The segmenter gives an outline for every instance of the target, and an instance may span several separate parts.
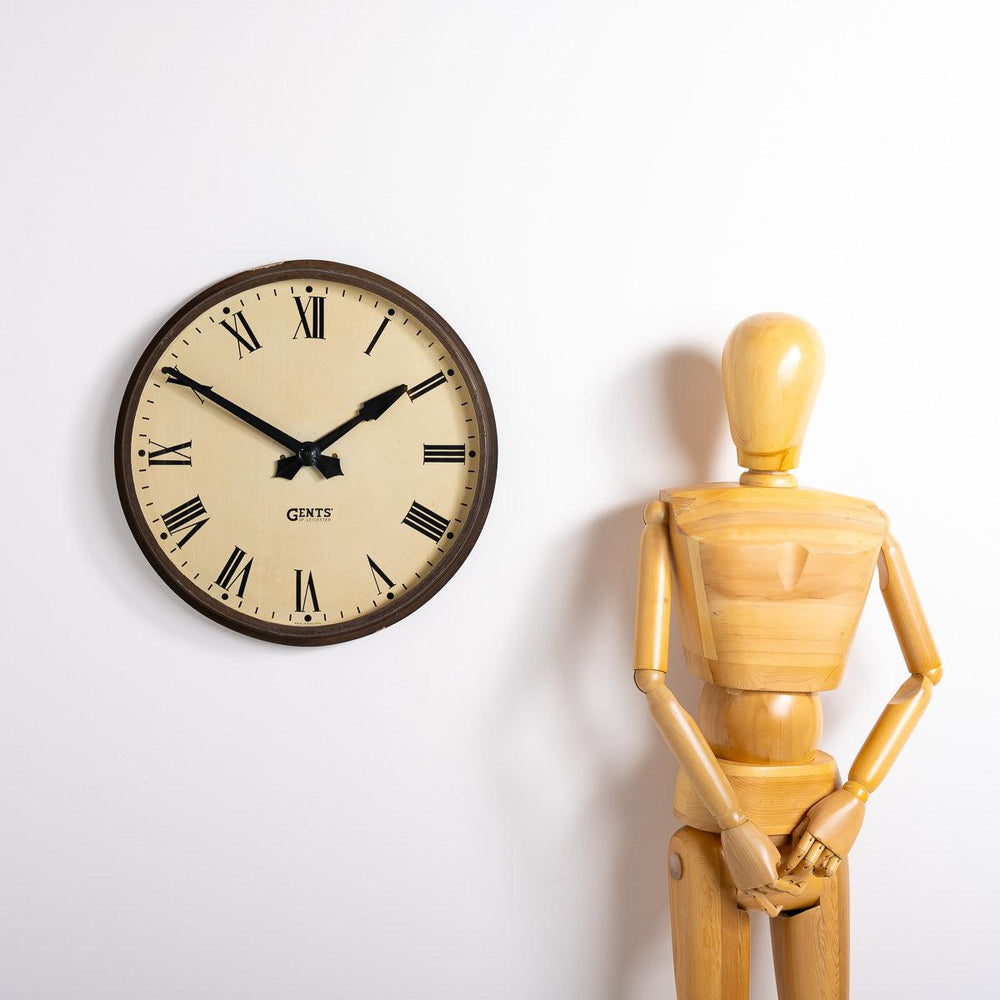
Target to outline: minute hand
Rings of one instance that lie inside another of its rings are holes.
[[[164,367],[161,372],[168,376],[167,382],[189,387],[199,395],[209,400],[247,424],[296,454],[303,450],[303,443],[270,424],[259,417],[215,392],[211,386],[207,386],[184,374],[177,367]],[[325,476],[329,476],[341,474],[338,459],[324,459],[323,465],[319,461],[315,462]]]
[[[320,453],[340,439],[360,423],[377,419],[407,391],[407,385],[399,385],[366,401],[360,406],[357,414],[316,440],[313,445]],[[296,454],[280,459],[277,463],[276,476],[288,479],[292,479],[304,463],[300,455]],[[328,457],[320,455],[318,459],[324,459]]]

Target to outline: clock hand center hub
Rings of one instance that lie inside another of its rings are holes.
[[[303,466],[312,466],[316,464],[320,454],[320,450],[314,442],[304,442],[296,454]]]

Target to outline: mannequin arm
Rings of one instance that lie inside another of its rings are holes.
[[[878,569],[880,588],[911,676],[900,688],[886,707],[851,767],[848,784],[863,802],[878,787],[892,766],[930,700],[932,688],[940,681],[942,674],[940,658],[902,553],[895,539],[888,534],[880,552]]]
[[[932,688],[942,677],[940,659],[901,550],[893,537],[888,535],[883,543],[878,565],[880,588],[911,676],[899,689],[883,711],[855,759],[843,788],[817,803],[806,817],[797,847],[786,861],[785,869],[790,872],[800,863],[806,866],[816,865],[818,874],[832,874],[854,842],[864,817],[864,804],[886,776],[930,701]]]
[[[747,895],[746,904],[777,915],[778,910],[762,894],[763,889],[795,893],[799,887],[777,877],[777,866],[780,856],[772,841],[742,813],[735,792],[703,734],[666,685],[668,653],[671,588],[667,505],[659,500],[646,505],[640,555],[634,651],[634,674],[636,685],[646,696],[650,713],[658,729],[721,829],[723,853],[737,887]]]

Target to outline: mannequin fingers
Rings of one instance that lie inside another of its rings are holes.
[[[828,866],[836,856],[834,852],[826,847],[816,864],[815,869],[816,874],[822,877],[828,877]]]
[[[803,888],[801,882],[779,877],[772,882],[770,888],[778,892],[783,892],[795,896],[801,895]]]
[[[796,869],[806,856],[816,839],[806,831],[802,836],[793,850],[788,856],[783,864],[781,874],[786,875],[791,873]]]
[[[825,845],[819,841],[815,841],[806,855],[803,862],[805,867],[814,869],[820,858],[826,849]]]
[[[761,910],[771,917],[777,917],[781,908],[777,907],[760,892],[755,890],[739,891],[739,899],[746,907]]]

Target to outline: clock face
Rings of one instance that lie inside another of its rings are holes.
[[[356,638],[403,618],[434,594],[460,565],[476,540],[489,508],[495,477],[495,429],[489,398],[474,360],[446,322],[407,290],[369,272],[329,262],[299,261],[264,267],[226,280],[190,300],[162,329],[136,366],[121,409],[116,446],[116,470],[122,503],[134,536],[161,577],[188,602],[213,619],[247,634],[284,643],[317,644]]]

